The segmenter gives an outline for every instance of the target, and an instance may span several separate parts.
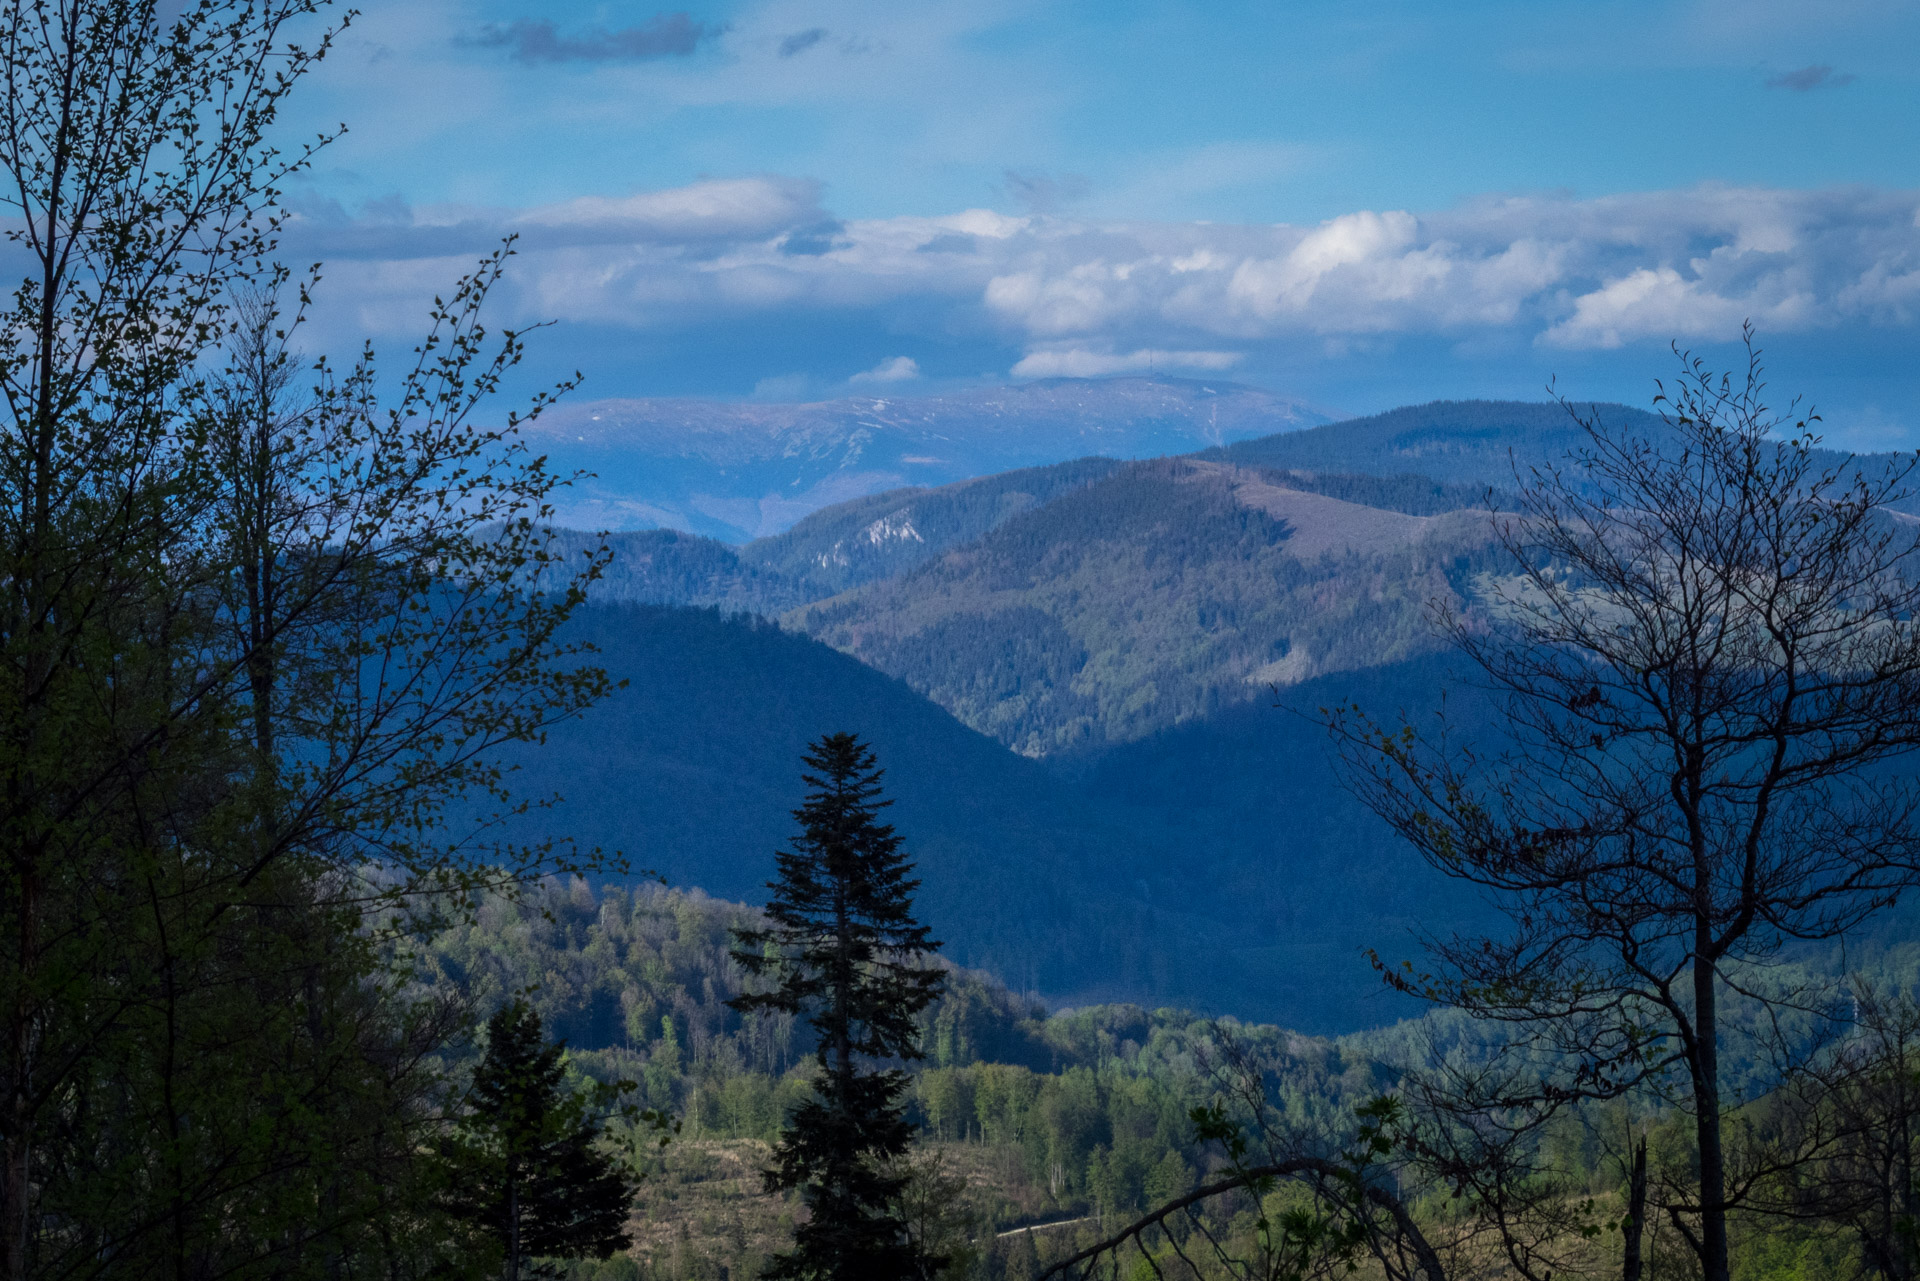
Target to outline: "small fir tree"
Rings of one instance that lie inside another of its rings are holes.
[[[611,1098],[633,1088],[632,1081],[580,1091],[565,1087],[564,1042],[546,1042],[538,1014],[518,999],[489,1020],[487,1053],[475,1074],[468,1098],[471,1109],[460,1134],[446,1146],[451,1210],[493,1240],[503,1253],[506,1281],[530,1274],[526,1261],[535,1257],[604,1259],[632,1245],[628,1222],[639,1178],[634,1171],[598,1146],[603,1130],[598,1118]]]
[[[779,853],[767,929],[740,932],[734,958],[751,974],[774,978],[773,990],[742,996],[729,1003],[741,1011],[772,1010],[804,1015],[818,1036],[816,1096],[792,1112],[775,1152],[777,1165],[764,1176],[770,1192],[799,1188],[810,1214],[795,1234],[795,1250],[775,1259],[765,1276],[823,1281],[884,1281],[931,1276],[945,1264],[912,1239],[899,1202],[908,1180],[897,1168],[912,1138],[901,1101],[907,1075],[871,1062],[921,1058],[916,1017],[941,991],[941,972],[923,962],[939,945],[913,917],[911,865],[892,826],[879,822],[882,773],[871,751],[852,733],[822,736],[805,757],[810,793],[794,815],[802,829],[790,852]]]

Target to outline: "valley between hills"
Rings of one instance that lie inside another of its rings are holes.
[[[1419,934],[1469,928],[1490,918],[1482,900],[1434,872],[1341,788],[1317,709],[1354,702],[1387,717],[1447,711],[1454,734],[1491,733],[1470,675],[1432,626],[1436,603],[1473,618],[1476,579],[1502,570],[1485,507],[1521,468],[1548,462],[1580,439],[1561,405],[1453,401],[1252,438],[1182,456],[1136,461],[1084,458],[866,496],[815,511],[780,533],[736,545],[673,529],[611,534],[612,564],[572,626],[624,689],[515,757],[518,793],[566,798],[519,829],[622,852],[637,867],[728,900],[758,902],[801,792],[796,764],[807,741],[834,728],[867,735],[888,772],[894,820],[917,857],[922,910],[954,962],[998,975],[1016,992],[1068,1007],[1121,1000],[1262,1020],[1321,1035],[1351,1032],[1418,1012],[1416,1004],[1383,988],[1362,952],[1412,956]],[[1623,406],[1602,411],[1642,430],[1659,420]]]
[[[609,534],[612,563],[568,628],[623,685],[603,704],[514,755],[516,793],[561,798],[505,833],[622,851],[635,874],[550,885],[520,905],[497,903],[433,943],[431,971],[482,1004],[524,987],[589,1076],[630,1078],[687,1127],[655,1164],[637,1211],[636,1276],[750,1275],[791,1233],[798,1202],[760,1191],[756,1174],[807,1081],[806,1038],[793,1021],[745,1021],[723,1003],[742,983],[725,954],[734,930],[754,924],[803,789],[796,764],[810,740],[835,729],[866,736],[887,772],[888,815],[915,858],[916,910],[942,942],[948,993],[922,1018],[927,1056],[911,1077],[920,1170],[981,1276],[1024,1277],[1103,1221],[1165,1200],[1220,1160],[1192,1131],[1187,1112],[1220,1086],[1223,1055],[1251,1055],[1295,1125],[1339,1130],[1352,1107],[1395,1081],[1393,1064],[1491,1050],[1499,1030],[1395,992],[1375,969],[1419,956],[1424,940],[1501,926],[1489,902],[1434,870],[1343,787],[1319,709],[1356,704],[1387,718],[1445,715],[1449,735],[1496,753],[1500,724],[1473,672],[1434,628],[1436,606],[1474,626],[1489,577],[1509,573],[1489,525],[1516,476],[1580,444],[1560,405],[1458,401],[1142,459],[1074,458],[832,503],[767,536],[731,543],[673,528]],[[1776,966],[1780,981],[1841,966],[1895,978],[1913,967],[1909,909],[1850,935],[1845,954],[1805,947]],[[1556,1158],[1594,1191],[1596,1213],[1619,1210],[1613,1164],[1593,1143],[1614,1117]],[[1660,421],[1622,406],[1595,406],[1604,416],[1655,433]],[[1759,1238],[1741,1243],[1751,1276],[1773,1276]],[[1742,1050],[1727,1069],[1744,1090],[1761,1061]],[[1754,1011],[1733,1011],[1734,1037],[1755,1037]],[[565,550],[585,553],[599,538],[568,532]],[[1612,1267],[1602,1240],[1582,1266]]]

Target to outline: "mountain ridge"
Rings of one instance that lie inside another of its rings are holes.
[[[1297,399],[1243,384],[1167,377],[1121,377],[1105,379],[1051,379],[930,396],[866,396],[800,404],[655,399],[561,403],[524,427],[524,439],[558,470],[594,473],[561,500],[560,524],[619,530],[661,526],[742,542],[783,531],[814,510],[906,485],[933,486],[1095,454],[1125,459],[1174,454],[1331,420]]]

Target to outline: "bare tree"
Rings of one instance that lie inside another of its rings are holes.
[[[1400,988],[1506,1026],[1535,1079],[1502,1085],[1504,1104],[1539,1107],[1663,1088],[1691,1112],[1699,1155],[1698,1188],[1666,1197],[1667,1217],[1694,1247],[1707,1281],[1728,1281],[1727,1214],[1748,1202],[1759,1175],[1733,1182],[1722,1121],[1738,1103],[1723,1081],[1721,1052],[1747,1026],[1778,1050],[1831,1013],[1831,989],[1782,983],[1768,964],[1791,942],[1834,938],[1894,902],[1920,875],[1920,784],[1886,766],[1920,747],[1920,593],[1909,571],[1916,533],[1888,508],[1906,495],[1912,461],[1877,468],[1819,451],[1813,416],[1769,411],[1751,338],[1744,375],[1718,376],[1690,359],[1657,399],[1667,430],[1646,437],[1576,413],[1589,442],[1565,462],[1519,474],[1519,495],[1492,522],[1513,564],[1510,577],[1484,582],[1475,614],[1440,618],[1499,704],[1506,743],[1489,754],[1410,724],[1384,727],[1350,707],[1329,714],[1356,790],[1436,868],[1487,891],[1514,923],[1501,937],[1430,937],[1431,972],[1387,968]],[[1729,1003],[1741,1002],[1753,1018],[1729,1019]]]

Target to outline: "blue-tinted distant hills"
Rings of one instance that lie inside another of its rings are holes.
[[[565,402],[528,426],[527,441],[562,470],[583,469],[597,474],[564,498],[558,519],[571,527],[623,530],[666,526],[738,543],[781,532],[815,510],[905,485],[930,486],[1093,455],[1125,460],[1175,454],[1322,423],[1329,417],[1290,397],[1224,381],[1127,377],[1104,379],[1053,379],[932,396],[871,396],[797,405],[670,399]]]
[[[1550,461],[1582,442],[1562,406],[1501,402],[1440,402],[1145,461],[1084,456],[926,487],[894,487],[812,511],[780,532],[737,545],[674,529],[615,533],[613,564],[574,626],[628,687],[520,758],[522,791],[568,798],[529,829],[621,848],[674,883],[757,902],[800,795],[798,759],[807,740],[836,728],[868,734],[891,773],[898,823],[920,856],[924,913],[955,958],[1060,1003],[1125,1000],[1265,1019],[1329,1034],[1379,1024],[1409,1010],[1381,995],[1360,949],[1410,956],[1416,931],[1446,932],[1484,917],[1485,906],[1427,869],[1341,788],[1313,711],[1351,699],[1384,718],[1433,712],[1445,692],[1455,731],[1493,733],[1470,677],[1428,622],[1434,600],[1470,615],[1488,577],[1506,572],[1483,502],[1521,467]],[[1657,418],[1603,404],[1601,416],[1657,433]]]
[[[1416,475],[1438,482],[1476,487],[1511,488],[1516,464],[1522,468],[1563,458],[1587,440],[1567,408],[1555,403],[1496,401],[1438,401],[1210,448],[1199,456],[1244,465],[1383,476]],[[1583,415],[1597,414],[1604,423],[1655,435],[1666,430],[1657,415],[1619,404],[1587,403],[1572,406]]]

